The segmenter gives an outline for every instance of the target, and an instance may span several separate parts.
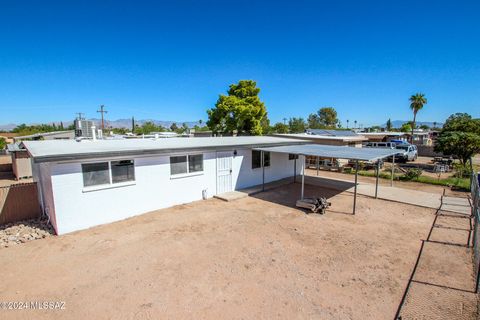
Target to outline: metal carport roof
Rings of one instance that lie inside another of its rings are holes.
[[[343,146],[336,146],[313,144],[304,144],[302,145],[292,145],[269,147],[263,147],[255,148],[253,149],[268,152],[273,152],[295,154],[300,155],[322,157],[366,161],[375,161],[392,156],[400,152],[399,150],[384,148],[359,148]]]
[[[353,209],[353,214],[355,214],[356,208],[357,189],[358,181],[358,161],[373,161],[377,162],[376,175],[376,179],[375,198],[377,198],[379,173],[380,169],[379,164],[380,164],[379,160],[392,156],[393,161],[392,170],[392,180],[395,156],[400,151],[395,149],[379,148],[359,148],[343,146],[336,146],[312,144],[304,144],[302,145],[291,145],[268,147],[258,147],[253,149],[262,151],[262,160],[264,152],[270,152],[285,153],[305,156],[309,156],[355,160],[356,162]],[[302,160],[302,178],[301,199],[304,200],[304,187],[305,165],[305,159]]]

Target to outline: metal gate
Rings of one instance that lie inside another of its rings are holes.
[[[217,194],[221,194],[223,193],[232,191],[232,152],[217,152]]]

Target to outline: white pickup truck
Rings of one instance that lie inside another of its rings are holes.
[[[395,160],[407,162],[408,161],[414,161],[417,159],[418,155],[418,151],[416,146],[411,144],[399,144],[395,146],[396,149],[400,151],[395,156]]]

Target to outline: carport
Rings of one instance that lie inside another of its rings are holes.
[[[292,154],[298,156],[302,156],[302,176],[301,199],[304,200],[305,168],[305,157],[308,156],[343,159],[355,161],[355,179],[354,188],[353,215],[356,211],[357,188],[358,182],[358,162],[360,161],[377,162],[376,173],[375,198],[377,198],[378,192],[378,188],[380,164],[380,160],[390,157],[392,157],[393,161],[391,178],[393,184],[395,154],[399,152],[394,149],[378,148],[360,148],[341,146],[336,146],[312,144],[306,144],[302,145],[290,145],[274,147],[266,147],[254,148],[257,150],[261,151],[261,159],[264,160],[264,152],[272,152]],[[265,181],[264,166],[262,165],[263,170],[262,189],[264,191]],[[296,157],[293,165],[296,166]]]

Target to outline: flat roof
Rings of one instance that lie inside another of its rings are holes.
[[[315,156],[329,158],[335,158],[353,160],[370,161],[374,161],[388,157],[397,154],[399,150],[383,148],[359,148],[343,146],[336,146],[313,144],[303,144],[301,145],[294,145],[270,147],[258,147],[253,149],[262,151],[273,152],[295,154],[309,156]]]
[[[246,147],[250,148],[271,146],[292,145],[307,143],[309,141],[296,140],[284,138],[265,136],[240,136],[238,137],[208,137],[141,139],[103,140],[83,140],[79,142],[75,140],[60,140],[26,141],[22,142],[35,162],[66,161],[123,156],[136,156],[162,154],[166,154],[187,151],[220,150],[227,150],[235,148]]]
[[[281,137],[300,139],[313,140],[326,140],[337,141],[352,142],[356,142],[356,141],[360,142],[368,140],[367,138],[361,135],[356,135],[336,136],[324,135],[312,134],[300,133],[298,134],[272,134],[272,136]]]

